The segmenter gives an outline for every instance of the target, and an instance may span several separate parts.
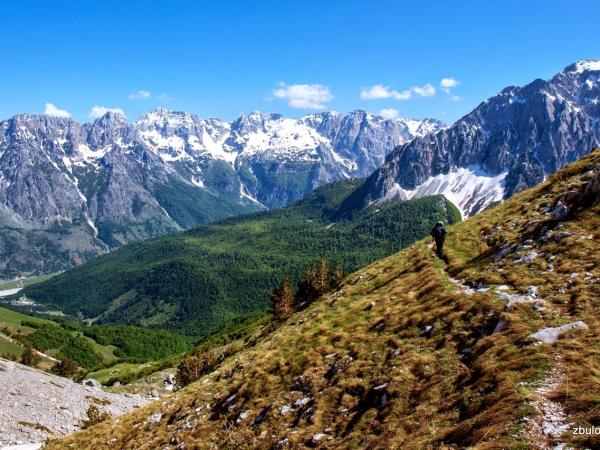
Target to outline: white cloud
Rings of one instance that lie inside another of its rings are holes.
[[[273,96],[282,99],[287,100],[289,106],[293,108],[304,109],[322,109],[327,108],[325,104],[335,98],[328,87],[318,84],[301,84],[287,85],[284,83],[280,83],[280,87],[273,92]]]
[[[385,109],[381,109],[378,114],[385,119],[393,119],[397,118],[399,115],[399,111],[393,108],[387,108]]]
[[[147,99],[151,98],[151,92],[146,90],[139,90],[139,91],[129,94],[128,99],[133,100],[140,100]]]
[[[60,109],[53,104],[51,103],[46,103],[45,106],[44,114],[51,116],[64,118],[68,118],[72,115],[67,111],[63,109]]]
[[[460,83],[459,81],[452,78],[443,78],[440,83],[440,86],[443,88],[453,88],[459,85]]]
[[[435,95],[436,91],[435,87],[430,82],[422,87],[414,86],[409,89],[402,91],[396,91],[384,85],[380,84],[375,85],[370,88],[366,88],[362,89],[360,95],[362,99],[383,99],[392,98],[398,100],[407,100],[411,98],[413,94],[425,97],[430,97]]]
[[[440,82],[441,89],[447,94],[450,95],[451,93],[451,89],[456,87],[461,84],[458,80],[451,78],[443,78]],[[453,100],[455,96],[453,96]]]
[[[386,86],[379,84],[375,85],[369,89],[365,89],[361,90],[361,99],[374,99],[393,98],[397,100],[406,100],[411,98],[411,91],[407,90],[400,92],[393,90]]]
[[[429,97],[434,96],[436,92],[435,87],[431,84],[429,83],[421,87],[416,86],[412,88],[413,92],[421,96],[425,97]]]
[[[97,106],[97,105],[92,107],[89,113],[89,117],[94,119],[99,118],[103,116],[108,112],[119,113],[117,114],[125,115],[123,109],[119,108],[109,108],[102,106]]]
[[[450,98],[450,100],[454,101],[458,101],[462,100],[462,97],[461,97],[457,95],[452,95]]]

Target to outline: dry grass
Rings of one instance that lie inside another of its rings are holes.
[[[447,246],[449,275],[469,283],[505,284],[520,293],[535,285],[549,306],[541,313],[524,304],[505,312],[503,303],[490,291],[468,295],[454,285],[424,241],[351,275],[340,291],[322,299],[222,362],[216,370],[173,395],[135,411],[48,445],[47,449],[120,448],[125,449],[184,448],[377,448],[404,449],[473,447],[477,449],[536,448],[524,432],[524,418],[533,414],[529,404],[531,388],[557,363],[569,381],[555,394],[576,425],[600,424],[599,282],[588,281],[600,277],[599,256],[600,205],[579,212],[562,226],[575,234],[535,249],[555,259],[536,258],[530,265],[515,265],[510,256],[494,263],[493,257],[502,246],[531,239],[548,218],[541,212],[543,205],[552,204],[567,188],[578,184],[578,175],[600,164],[600,152],[595,152],[543,184],[450,229]],[[553,346],[533,345],[526,336],[546,326],[552,326],[583,319],[590,327],[587,332],[570,333]],[[600,443],[589,438],[577,444],[597,447]],[[501,332],[492,332],[501,319],[507,324]],[[573,436],[565,435],[562,440],[576,442]]]

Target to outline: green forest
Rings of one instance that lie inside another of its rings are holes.
[[[166,331],[119,325],[94,325],[88,326],[63,320],[57,320],[56,324],[32,320],[23,321],[22,325],[34,329],[31,333],[14,336],[23,346],[30,346],[42,351],[51,350],[58,358],[71,360],[87,370],[93,370],[119,362],[143,363],[143,362],[160,360],[176,354],[181,354],[191,349],[193,345],[189,338]],[[112,349],[111,359],[107,362],[105,351]]]
[[[39,303],[51,305],[70,315],[82,318],[95,318],[97,323],[122,324],[168,329],[201,339],[234,328],[244,317],[270,310],[269,294],[286,274],[297,284],[304,269],[325,257],[333,267],[339,265],[348,273],[395,252],[426,236],[437,220],[453,223],[460,220],[460,212],[441,195],[407,201],[373,205],[367,208],[348,208],[347,198],[364,181],[350,180],[331,184],[316,190],[305,199],[278,210],[255,213],[201,226],[187,232],[134,244],[95,259],[89,263],[59,275],[43,283],[25,288],[21,293]]]

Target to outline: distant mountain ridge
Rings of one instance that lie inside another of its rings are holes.
[[[70,119],[23,113],[0,123],[0,272],[3,276],[60,270],[127,243],[247,212],[281,206],[304,197],[316,187],[344,178],[366,176],[382,163],[386,154],[398,144],[440,128],[443,123],[433,120],[418,121],[401,119],[388,120],[363,111],[355,111],[347,115],[334,112],[313,114],[297,119],[255,112],[231,122],[214,119],[201,119],[189,113],[155,109],[131,124],[123,115],[110,112],[92,123],[80,124]]]
[[[386,159],[386,163],[371,176],[358,196],[363,204],[394,199],[403,199],[436,194],[443,194],[457,205],[465,215],[474,214],[492,203],[509,197],[513,194],[543,181],[545,177],[579,158],[600,143],[600,60],[586,60],[572,64],[548,81],[538,79],[522,87],[511,86],[485,101],[451,126],[399,146]]]

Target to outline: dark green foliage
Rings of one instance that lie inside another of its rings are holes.
[[[58,350],[58,353],[61,358],[68,358],[76,362],[78,365],[87,369],[92,369],[100,366],[102,362],[102,357],[99,353],[95,351],[90,342],[83,337],[79,335],[71,333],[59,327],[48,324],[43,324],[38,326],[34,333],[22,337],[21,341],[42,351],[53,349]]]
[[[68,358],[63,358],[56,363],[52,368],[51,372],[59,376],[70,378],[77,378],[81,372],[79,367],[75,362]]]
[[[361,182],[353,180],[328,185],[313,192],[306,199],[279,210],[257,213],[202,226],[184,233],[134,244],[97,258],[89,263],[64,273],[38,285],[25,288],[22,293],[40,303],[52,305],[68,314],[99,318],[100,323],[117,323],[168,328],[201,338],[225,331],[237,320],[247,315],[270,310],[269,294],[285,274],[298,281],[305,267],[318,263],[321,258],[326,258],[334,268],[339,264],[343,271],[350,272],[399,250],[428,235],[431,228],[438,219],[451,224],[461,219],[458,210],[440,195],[404,202],[379,205],[345,214],[340,211],[340,205]]]
[[[182,336],[172,333],[164,331],[126,326],[117,325],[115,326],[95,326],[84,328],[84,334],[102,345],[111,345],[116,346],[115,356],[127,361],[134,362],[143,362],[151,360],[158,360],[176,354],[184,353],[189,350],[192,346],[190,341]]]
[[[25,326],[36,329],[41,326],[41,323],[39,321],[27,320],[22,320],[21,323],[22,326]]]
[[[81,340],[84,335],[102,345],[116,347],[113,354],[121,361],[140,363],[163,359],[176,354],[181,354],[189,351],[192,346],[190,339],[178,334],[151,328],[144,328],[121,325],[93,325],[89,326],[57,317],[52,319],[59,326],[45,325],[38,321],[28,320],[22,320],[22,325],[36,329],[35,333],[22,339],[42,350],[51,349],[61,349],[76,340]],[[77,348],[87,343],[84,338],[85,343],[76,345]],[[73,352],[66,348],[63,352]]]

